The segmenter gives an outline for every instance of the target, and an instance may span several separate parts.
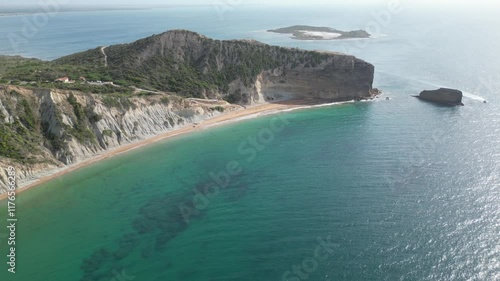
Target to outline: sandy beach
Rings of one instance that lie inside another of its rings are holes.
[[[191,124],[179,129],[155,136],[151,138],[123,145],[77,163],[61,168],[52,170],[40,175],[38,179],[24,183],[20,183],[16,191],[17,194],[61,176],[74,171],[91,164],[137,148],[179,135],[202,130],[212,127],[233,122],[252,117],[275,113],[291,109],[300,108],[313,103],[295,100],[291,100],[287,102],[258,105],[226,113],[206,120],[197,124]],[[0,200],[7,198],[7,192],[0,195]]]

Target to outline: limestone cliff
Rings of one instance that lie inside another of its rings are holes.
[[[11,86],[0,87],[0,166],[5,167],[12,165],[17,168],[17,175],[20,180],[28,180],[40,172],[70,164],[79,162],[109,149],[115,148],[121,145],[144,139],[221,114],[221,108],[230,111],[239,107],[223,102],[212,105],[172,96],[142,97],[129,98],[98,95],[69,91],[38,89],[29,89]],[[0,183],[4,188],[7,177],[5,169],[0,169]]]

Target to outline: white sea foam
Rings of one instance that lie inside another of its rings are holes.
[[[463,92],[464,97],[465,97],[475,100],[482,101],[486,101],[485,99],[480,96],[473,94],[469,92]]]
[[[361,102],[374,102],[378,99],[369,99],[367,100],[359,100],[361,101],[353,100],[340,102],[324,103],[326,104],[309,105],[299,106],[291,108],[285,109],[278,109],[261,112],[228,120],[223,121],[215,124],[205,125],[203,128],[203,130],[214,127],[217,127],[225,124],[234,123],[242,121],[275,114],[286,112],[290,112],[294,111],[315,108],[326,107],[345,104],[349,104]]]
[[[408,80],[420,83],[421,84],[428,85],[437,88],[457,88],[457,86],[452,86],[439,84],[423,80],[405,77],[400,75],[384,72],[384,74],[387,74],[398,77]],[[463,94],[464,97],[474,100],[484,102],[482,101],[486,101],[486,99],[474,93],[469,92],[461,90]]]
[[[321,38],[326,40],[333,39],[340,37],[341,35],[340,33],[328,32],[311,31],[307,31],[303,30],[305,31],[299,31],[305,35],[313,37],[321,37]]]

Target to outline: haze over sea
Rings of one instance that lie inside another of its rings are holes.
[[[50,59],[99,46],[128,42],[172,29],[189,29],[217,39],[254,39],[270,44],[316,50],[339,51],[355,55],[376,65],[375,86],[385,94],[375,101],[299,110],[244,121],[177,137],[96,163],[18,195],[17,271],[15,275],[7,273],[7,248],[5,236],[6,202],[0,202],[0,279],[20,281],[73,280],[176,280],[189,281],[230,280],[287,280],[330,280],[500,280],[500,55],[500,10],[482,8],[408,9],[383,20],[374,15],[388,10],[385,6],[278,8],[255,6],[236,6],[220,15],[213,6],[139,10],[59,13],[16,51],[9,43],[8,33],[22,31],[24,15],[0,17],[0,54],[11,54]],[[296,41],[264,30],[297,24],[327,26],[348,30],[370,27],[377,32],[373,39],[338,41]],[[224,171],[228,162],[235,160],[242,166],[242,173],[231,178],[230,185],[208,200],[208,207],[185,222],[178,207],[193,200],[193,188],[202,188],[214,181],[210,174]],[[420,101],[411,97],[425,89],[434,89],[441,85],[465,91],[464,107],[444,107]],[[276,117],[287,119],[287,125],[254,157],[237,149],[255,136]],[[328,248],[327,259],[311,261],[320,240],[330,241],[336,245]],[[300,273],[294,273],[294,266],[300,266]]]

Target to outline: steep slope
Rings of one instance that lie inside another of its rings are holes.
[[[205,104],[173,96],[127,97],[89,94],[73,91],[38,89],[30,89],[12,86],[0,86],[0,164],[4,167],[11,165],[15,166],[18,173],[18,179],[27,179],[45,170],[79,162],[104,151],[132,142],[148,138],[221,114],[220,106]],[[0,187],[5,187],[6,176],[5,169],[0,169]],[[225,110],[231,111],[239,107],[221,103]]]

